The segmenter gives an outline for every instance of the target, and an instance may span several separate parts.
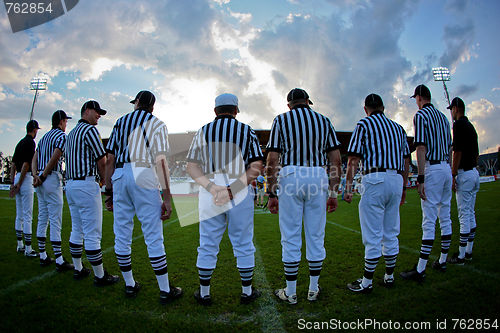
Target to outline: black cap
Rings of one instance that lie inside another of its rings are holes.
[[[416,98],[414,97],[419,96],[430,99],[431,98],[431,94],[429,89],[424,85],[423,84],[418,86],[415,89],[413,96],[410,97],[412,98]]]
[[[26,128],[27,133],[31,132],[35,129],[40,129],[38,122],[35,120],[31,120],[27,123]]]
[[[287,96],[287,100],[288,102],[296,100],[309,99],[309,104],[313,105],[313,103],[309,98],[309,96],[305,90],[298,88],[294,88],[289,92]]]
[[[96,111],[101,115],[105,115],[107,112],[106,110],[102,109],[97,101],[91,100],[84,103],[81,109],[81,113],[83,114],[83,112],[87,109],[92,109]]]
[[[52,117],[52,125],[53,127],[57,127],[59,124],[61,120],[68,119],[72,119],[72,117],[67,116],[67,114],[62,110],[59,110],[55,111]]]
[[[451,102],[450,106],[449,106],[446,108],[451,110],[454,105],[460,109],[465,110],[465,105],[462,99],[458,97],[455,97]]]
[[[382,99],[379,95],[375,94],[372,93],[365,98],[365,107],[374,108],[379,108],[384,106],[383,103]]]
[[[154,94],[149,91],[143,90],[145,91],[140,91],[136,96],[134,100],[130,101],[131,104],[135,104],[138,100],[140,105],[144,105],[149,106],[154,105],[156,99],[155,98]]]

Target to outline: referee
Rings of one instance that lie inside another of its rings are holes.
[[[237,96],[228,93],[217,96],[215,100],[215,120],[202,127],[194,138],[187,156],[188,161],[187,170],[191,177],[201,186],[199,194],[200,244],[198,248],[197,266],[199,270],[200,288],[194,295],[199,304],[211,305],[210,280],[216,265],[220,242],[227,227],[242,284],[241,303],[246,304],[250,303],[260,296],[261,292],[251,286],[255,263],[253,238],[254,216],[253,191],[248,186],[260,173],[263,157],[256,134],[249,126],[234,119],[239,111]]]
[[[62,181],[62,157],[65,150],[67,136],[65,132],[67,125],[67,120],[71,118],[62,110],[57,110],[52,117],[52,129],[43,136],[40,141],[33,159],[32,166],[34,177],[33,183],[37,190],[38,206],[39,212],[38,217],[37,236],[40,255],[40,266],[47,266],[51,264],[53,260],[47,255],[45,248],[47,229],[50,223],[50,239],[54,253],[56,264],[56,271],[61,272],[74,269],[73,265],[69,263],[63,258],[62,253],[61,231],[62,225],[63,194]]]
[[[66,194],[72,221],[72,228],[69,244],[74,266],[74,278],[78,280],[89,275],[90,270],[83,267],[81,259],[83,246],[85,242],[85,252],[94,272],[94,285],[99,286],[106,286],[117,282],[119,278],[109,274],[103,268],[101,247],[102,229],[102,208],[101,189],[96,179],[96,163],[100,179],[104,179],[106,159],[106,153],[99,133],[95,126],[98,122],[99,118],[106,113],[96,101],[88,101],[81,107],[81,118],[76,126],[68,135],[66,150],[66,175],[67,179]]]
[[[132,269],[131,249],[135,214],[141,224],[150,261],[156,276],[160,291],[160,303],[165,304],[180,297],[183,293],[181,288],[171,286],[169,282],[166,257],[164,245],[162,220],[168,219],[172,211],[168,169],[166,157],[168,153],[168,138],[166,125],[152,114],[155,102],[155,97],[150,91],[140,91],[132,102],[135,110],[118,119],[115,124],[106,147],[108,154],[106,165],[106,205],[108,210],[112,210],[114,217],[115,251],[122,274],[125,281],[125,296],[130,297],[135,297],[139,291],[141,285],[134,280]],[[159,189],[160,185],[162,189],[161,197]]]
[[[363,277],[347,285],[352,292],[365,293],[370,293],[372,289],[373,274],[380,258],[383,254],[386,265],[386,271],[382,284],[387,287],[392,287],[394,283],[394,278],[393,274],[399,249],[398,237],[400,229],[399,205],[405,202],[405,185],[407,181],[409,166],[410,151],[407,141],[407,136],[402,126],[386,117],[383,102],[380,96],[375,94],[371,94],[366,97],[364,109],[367,117],[358,122],[352,135],[348,149],[349,158],[346,174],[346,183],[344,199],[348,203],[352,203],[352,183],[360,161],[363,160],[362,196],[359,206],[359,216],[363,243],[365,247],[365,264]]]
[[[14,165],[11,168],[11,186],[9,196],[11,197],[15,196],[16,200],[16,213],[15,228],[17,239],[17,253],[23,252],[28,257],[36,257],[37,253],[33,250],[31,245],[32,237],[32,228],[33,196],[34,192],[33,185],[33,179],[31,169],[31,163],[35,150],[35,145],[34,138],[36,137],[39,127],[37,120],[30,120],[26,126],[27,135],[17,144],[13,156],[12,161]],[[26,246],[23,243],[23,233],[25,242]]]
[[[431,93],[425,85],[420,85],[415,88],[413,96],[419,109],[413,119],[415,131],[414,142],[416,149],[418,169],[418,192],[421,198],[422,216],[422,227],[423,233],[419,261],[413,268],[400,274],[402,278],[423,282],[428,258],[434,242],[436,221],[439,217],[441,232],[441,255],[433,264],[433,268],[442,272],[446,272],[446,261],[451,241],[452,229],[450,214],[450,209],[452,194],[452,176],[449,161],[452,143],[450,125],[446,116],[431,104]]]
[[[282,253],[286,282],[286,288],[276,290],[275,295],[282,301],[289,304],[297,304],[296,287],[299,263],[301,259],[302,221],[304,226],[306,245],[306,257],[309,263],[310,282],[308,296],[308,301],[316,301],[320,291],[318,283],[323,261],[326,256],[324,240],[326,221],[326,212],[333,212],[337,207],[337,190],[341,173],[340,143],[337,139],[335,131],[329,119],[309,108],[312,104],[306,91],[295,87],[287,95],[289,111],[279,115],[274,119],[267,148],[267,176],[269,196],[268,207],[271,213],[276,214],[280,210],[279,221],[281,235]],[[279,172],[279,204],[276,189],[280,156],[282,168]],[[326,170],[327,160],[330,160],[329,169],[330,181]]]
[[[474,211],[476,196],[480,186],[479,178],[479,174],[476,168],[479,154],[478,141],[477,133],[473,125],[465,115],[465,104],[461,98],[455,97],[448,108],[451,109],[454,121],[453,128],[453,157],[452,162],[453,188],[456,192],[456,197],[459,221],[460,223],[460,235],[459,252],[447,260],[449,263],[463,265],[466,259],[472,260],[472,249],[475,236],[476,226],[475,211]]]

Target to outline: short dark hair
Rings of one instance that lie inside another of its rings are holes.
[[[233,105],[223,105],[215,107],[215,112],[217,115],[222,114],[232,114],[235,112],[237,112],[238,107]]]

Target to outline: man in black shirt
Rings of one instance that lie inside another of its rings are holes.
[[[15,227],[17,239],[17,253],[24,252],[27,257],[36,257],[37,253],[31,248],[32,226],[33,196],[34,192],[33,183],[33,179],[31,171],[31,163],[35,150],[35,145],[34,138],[36,137],[39,127],[37,120],[30,120],[27,124],[26,128],[27,134],[17,145],[13,157],[13,161],[14,165],[11,169],[11,180],[12,184],[10,190],[10,197],[16,197],[16,214]],[[23,232],[26,246],[26,248],[23,243]]]
[[[476,195],[479,189],[479,174],[476,168],[479,154],[478,143],[478,137],[474,127],[465,115],[465,105],[462,99],[455,97],[448,108],[451,109],[452,115],[455,121],[453,127],[453,161],[452,166],[453,184],[453,188],[456,193],[456,197],[458,213],[460,224],[460,235],[459,252],[449,259],[448,262],[453,264],[464,265],[465,259],[472,260],[472,248],[475,235],[476,225],[474,206],[475,206]]]

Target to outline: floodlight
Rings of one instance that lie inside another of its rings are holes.
[[[47,89],[47,79],[39,78],[33,78],[30,83],[30,90],[35,90],[35,93],[31,111],[30,116],[30,120],[34,119],[33,118],[34,107],[37,99],[38,93],[38,91]]]
[[[443,82],[443,87],[445,92],[445,96],[448,103],[448,107],[450,105],[450,101],[448,91],[446,86],[445,81],[450,81],[451,77],[449,69],[446,67],[436,67],[432,69],[433,73],[434,80]]]

